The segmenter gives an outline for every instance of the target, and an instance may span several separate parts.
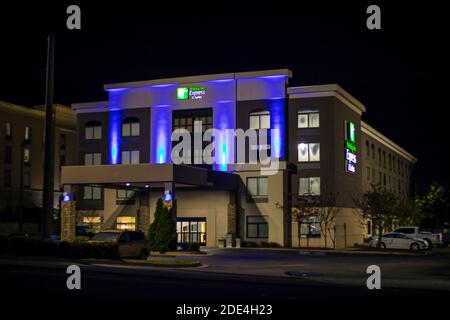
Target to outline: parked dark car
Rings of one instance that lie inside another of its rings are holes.
[[[95,234],[88,242],[93,243],[114,243],[118,245],[119,252],[120,258],[129,257],[137,257],[141,259],[146,259],[148,255],[148,242],[143,232],[137,231],[106,230]]]

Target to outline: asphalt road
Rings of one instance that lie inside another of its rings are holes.
[[[66,286],[66,269],[69,264],[74,263],[55,260],[38,260],[32,259],[27,261],[0,259],[0,277],[2,301],[35,300],[66,301],[84,300],[89,301],[102,300],[125,301],[154,301],[192,302],[201,301],[217,302],[236,301],[251,301],[306,302],[310,303],[328,301],[358,302],[362,304],[372,304],[379,301],[390,304],[398,303],[414,304],[433,303],[450,300],[450,291],[443,291],[438,288],[430,289],[384,287],[380,290],[367,290],[364,280],[354,283],[326,282],[314,276],[300,277],[265,275],[255,269],[254,274],[249,273],[252,263],[261,266],[265,265],[272,272],[277,264],[279,270],[289,269],[302,272],[315,266],[318,274],[322,274],[327,270],[338,270],[337,275],[330,277],[339,278],[342,273],[351,273],[365,265],[376,262],[389,267],[389,278],[404,273],[406,264],[410,269],[407,278],[414,280],[414,276],[419,277],[431,274],[444,281],[448,275],[449,265],[446,254],[433,257],[410,257],[324,256],[295,256],[291,253],[272,252],[261,258],[262,252],[226,251],[202,259],[211,263],[210,267],[187,270],[182,270],[81,264],[81,290],[68,290]],[[219,264],[223,267],[234,268],[234,273],[227,271],[220,272]],[[357,279],[365,279],[366,275],[358,274]]]

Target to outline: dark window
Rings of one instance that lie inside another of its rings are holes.
[[[206,218],[177,218],[176,230],[177,232],[177,242],[181,244],[186,243],[198,243],[201,245],[206,245]]]
[[[11,171],[10,169],[6,169],[4,172],[4,187],[11,187],[11,182],[12,178],[11,175]]]
[[[370,152],[369,143],[366,139],[365,145],[366,143],[366,158],[369,158],[370,156]]]
[[[249,197],[256,198],[260,197],[267,198],[268,196],[268,178],[266,177],[248,177],[247,180],[247,193]]]
[[[268,238],[268,225],[267,218],[264,216],[247,216],[247,238]]]
[[[88,200],[97,200],[101,199],[101,189],[100,187],[84,186],[84,188],[83,199]]]
[[[31,182],[30,172],[24,172],[23,175],[23,187],[27,189],[30,188]]]
[[[122,121],[122,136],[125,137],[136,136],[140,136],[140,124],[139,119],[138,119],[134,117],[128,117]]]
[[[371,144],[371,147],[372,159],[375,159],[375,148],[373,144]]]
[[[173,130],[180,129],[185,129],[191,134],[191,150],[186,151],[191,153],[188,155],[180,154],[181,157],[186,157],[189,162],[191,162],[186,164],[192,164],[209,167],[212,162],[212,159],[203,159],[203,150],[212,142],[206,141],[202,141],[202,150],[195,150],[194,139],[194,128],[197,123],[197,130],[202,132],[202,136],[207,129],[212,129],[213,124],[212,111],[211,107],[206,109],[182,110],[173,111],[172,118],[172,126]],[[180,141],[172,141],[172,147],[176,146]],[[215,157],[213,153],[211,157]]]
[[[5,163],[7,164],[11,164],[12,162],[12,147],[10,146],[6,146],[5,151]]]

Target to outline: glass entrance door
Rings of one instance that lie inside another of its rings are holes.
[[[190,243],[198,243],[201,245],[206,245],[206,218],[191,218],[177,218],[177,241],[179,244]]]

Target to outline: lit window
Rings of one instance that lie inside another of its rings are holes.
[[[319,196],[321,192],[320,191],[320,177],[302,177],[300,178],[299,179],[299,195],[304,196],[304,195]]]
[[[298,145],[298,161],[301,162],[316,162],[320,161],[320,143],[301,143],[299,144]]]
[[[84,165],[101,165],[101,153],[87,153],[86,155],[85,153],[85,158]]]
[[[321,229],[320,218],[316,216],[309,216],[307,217],[303,217],[299,222],[299,232],[298,234],[300,238],[319,238],[321,235]]]
[[[25,140],[30,141],[31,139],[31,128],[28,126],[26,126],[25,129],[25,137],[24,135]]]
[[[116,222],[116,228],[120,230],[129,230],[133,231],[136,230],[136,217],[128,216],[124,216],[120,217],[117,217]]]
[[[177,243],[198,243],[201,245],[206,245],[206,218],[177,218],[176,228],[177,236]]]
[[[270,113],[267,111],[263,111],[259,112],[254,112],[250,113],[249,117],[250,121],[250,128],[253,129],[270,129]]]
[[[134,150],[136,151],[122,151],[122,164],[139,164],[140,162],[140,151],[138,150]]]
[[[247,179],[247,188],[249,196],[254,197],[267,197],[268,195],[268,178],[266,177],[250,177],[248,178]]]
[[[133,199],[135,195],[135,191],[134,190],[118,189],[117,188],[116,194],[116,198],[119,199]]]
[[[140,134],[140,124],[138,119],[136,118],[126,118],[122,123],[122,136],[126,137],[131,136],[139,136]]]
[[[30,164],[31,159],[30,158],[30,149],[26,148],[23,151],[23,160],[25,164]]]
[[[10,122],[7,122],[5,125],[5,133],[6,139],[11,139],[12,137],[12,127]]]
[[[96,121],[91,121],[87,123],[85,129],[85,139],[88,140],[98,140],[102,139],[102,127],[100,122]]]
[[[99,232],[101,228],[101,226],[102,218],[97,216],[98,217],[83,217],[83,218],[82,222],[84,227],[86,227],[90,229],[90,231],[97,232]]]
[[[88,200],[97,200],[101,199],[101,188],[97,187],[85,186],[84,189],[83,199]]]
[[[316,111],[310,111],[304,110],[298,112],[298,128],[316,128],[320,127],[320,117],[318,112]]]
[[[268,225],[267,218],[264,216],[248,216],[247,219],[247,238],[268,238]]]

